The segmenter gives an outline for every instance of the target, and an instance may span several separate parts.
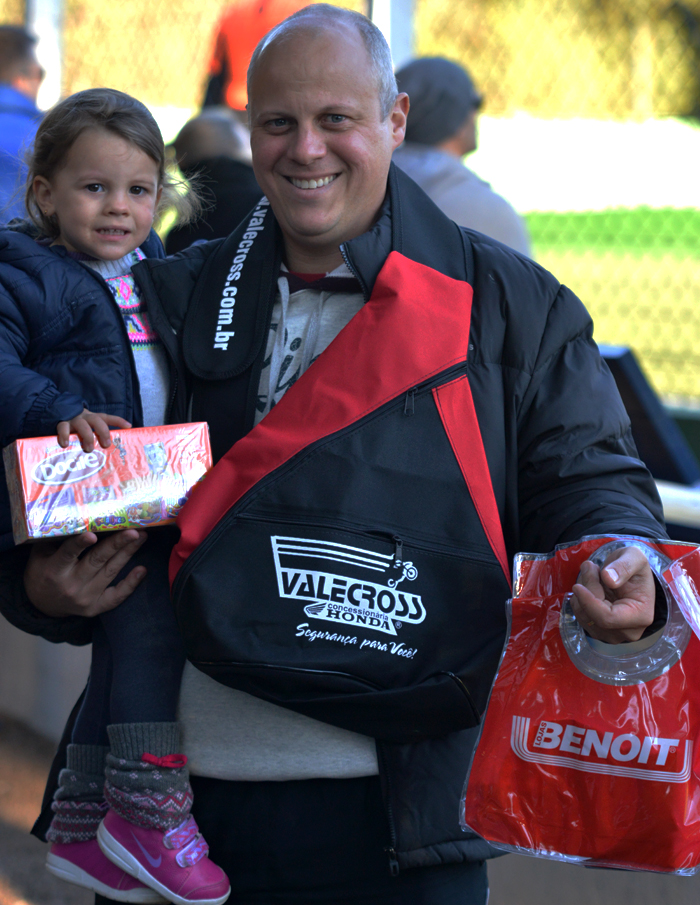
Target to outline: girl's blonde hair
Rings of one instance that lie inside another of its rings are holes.
[[[78,92],[61,101],[48,111],[38,128],[29,160],[25,204],[30,218],[48,237],[55,238],[60,234],[57,216],[46,216],[37,203],[33,188],[35,177],[41,176],[50,181],[61,167],[72,145],[87,128],[102,128],[135,145],[157,164],[159,184],[163,189],[156,213],[156,220],[167,209],[174,208],[180,224],[195,219],[203,207],[197,189],[171,176],[166,167],[166,157],[163,139],[156,121],[145,105],[129,95],[113,89],[97,88]]]

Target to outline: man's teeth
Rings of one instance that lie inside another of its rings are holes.
[[[336,178],[336,175],[332,175],[318,180],[314,179],[307,180],[303,179],[297,179],[290,177],[290,180],[295,187],[303,189],[313,189],[327,185]]]

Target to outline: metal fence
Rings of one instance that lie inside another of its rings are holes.
[[[502,156],[499,168],[492,171],[494,186],[526,213],[538,260],[581,295],[594,318],[597,341],[632,346],[657,389],[671,402],[696,404],[700,399],[700,197],[700,134],[696,119],[700,111],[700,4],[649,0],[491,0],[456,4],[448,0],[418,0],[416,11],[417,53],[446,55],[468,66],[485,97],[484,113],[498,118],[500,142],[492,142],[489,153]]]
[[[593,314],[597,341],[632,346],[657,389],[671,403],[700,405],[700,128],[700,0],[685,3],[651,0],[415,0],[415,52],[450,57],[468,66],[485,98],[482,120],[482,148],[469,163],[526,215],[537,259],[579,294]],[[99,84],[120,88],[161,109],[196,110],[202,98],[214,28],[227,0],[127,0],[106,6],[98,0],[66,0],[63,27],[63,94]],[[25,0],[0,0],[0,20],[22,22]],[[344,4],[364,12],[364,0]]]

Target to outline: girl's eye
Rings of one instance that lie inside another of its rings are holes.
[[[147,190],[142,186],[131,186],[130,193],[138,196],[144,194]]]
[[[90,184],[86,186],[87,191],[92,193],[96,193],[102,190],[102,185],[100,184],[94,183],[96,184]]]

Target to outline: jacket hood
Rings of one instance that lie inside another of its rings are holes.
[[[432,268],[455,279],[464,278],[464,259],[457,261],[448,250],[451,239],[460,228],[445,215],[414,180],[392,162],[388,176],[387,195],[374,226],[364,234],[340,246],[346,260],[361,282],[366,300],[370,296],[378,274],[391,251],[396,251],[414,261]],[[415,230],[410,220],[416,217],[425,228]],[[467,262],[467,276],[470,283],[472,275],[471,264]],[[405,211],[410,211],[410,219],[406,218]]]

